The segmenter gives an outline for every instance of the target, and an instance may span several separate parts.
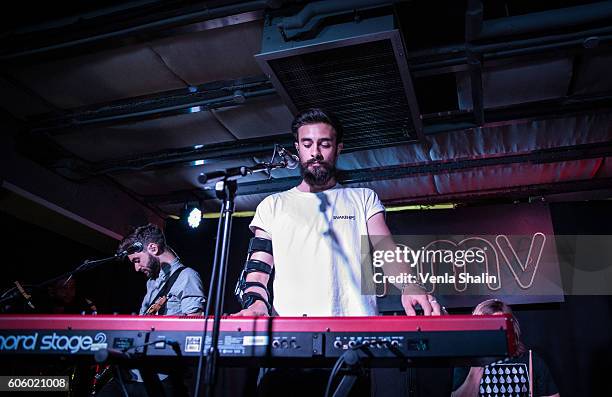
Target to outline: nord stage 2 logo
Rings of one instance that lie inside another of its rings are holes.
[[[7,331],[3,331],[0,335],[0,353],[44,353],[67,354],[88,354],[107,347],[107,335],[102,332],[93,333],[57,332]]]

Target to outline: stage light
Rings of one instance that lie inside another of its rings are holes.
[[[195,205],[186,203],[183,208],[180,218],[183,223],[193,229],[198,228],[201,222],[202,218],[202,213],[200,209],[199,205]]]
[[[189,212],[189,213],[187,221],[189,226],[192,228],[196,228],[199,227],[202,218],[202,214],[199,208],[195,207]]]

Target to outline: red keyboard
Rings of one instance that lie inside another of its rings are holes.
[[[317,317],[286,317],[264,318],[228,317],[221,320],[219,347],[221,360],[231,365],[250,365],[253,361],[260,366],[262,362],[291,361],[293,365],[324,366],[350,348],[364,351],[371,366],[396,365],[398,361],[411,365],[479,365],[513,355],[517,349],[511,319],[507,316],[474,316],[450,315],[445,316]],[[108,349],[122,350],[143,358],[198,357],[203,347],[205,352],[210,343],[212,322],[201,317],[41,315],[0,315],[0,355],[55,355],[79,357],[92,356],[97,350]],[[203,331],[205,324],[208,330],[204,339]]]

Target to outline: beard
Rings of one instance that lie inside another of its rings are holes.
[[[148,279],[155,279],[159,275],[159,271],[161,267],[161,264],[158,258],[152,255],[147,253],[148,255],[148,265],[149,273],[147,274],[146,275]]]
[[[316,187],[321,187],[326,185],[336,174],[336,170],[335,165],[324,161],[318,161],[315,159],[311,159],[304,163],[300,162],[300,171],[303,178],[306,183],[311,186]],[[314,168],[309,168],[310,165],[318,162],[319,166]]]

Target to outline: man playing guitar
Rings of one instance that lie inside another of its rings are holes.
[[[133,252],[127,256],[136,271],[142,273],[147,277],[146,292],[141,305],[140,315],[197,315],[202,313],[204,309],[205,297],[200,276],[194,269],[184,266],[176,254],[166,243],[165,237],[161,229],[157,225],[149,224],[137,228],[129,235],[123,239],[118,248],[118,252],[126,251]],[[128,379],[124,379],[125,386],[130,396],[146,396],[146,392],[139,372],[134,370],[128,374]],[[95,395],[102,396],[109,396],[122,395],[120,385],[115,381],[111,381]],[[160,374],[160,379],[167,395],[184,395],[185,389],[178,391],[168,377]]]

